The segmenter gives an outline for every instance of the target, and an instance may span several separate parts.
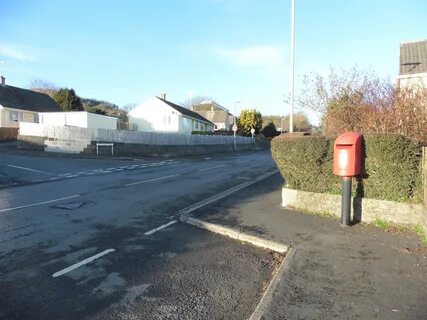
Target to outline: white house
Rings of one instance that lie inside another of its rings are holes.
[[[60,107],[52,98],[45,94],[17,87],[6,85],[5,78],[1,75],[0,94],[0,127],[13,127],[18,128],[20,122],[28,122],[35,123],[39,122],[39,112],[50,112],[55,113],[62,110]]]
[[[53,126],[72,126],[84,128],[97,129],[102,129],[117,130],[117,124],[118,120],[117,118],[108,116],[91,113],[84,111],[71,111],[69,112],[43,112],[39,113],[39,123],[41,124]]]
[[[179,133],[190,133],[193,131],[208,131],[212,132],[214,129],[214,124],[199,114],[166,100],[165,94],[160,97],[153,97],[148,99],[135,107],[128,113],[129,123],[129,127],[137,131],[154,132]]]
[[[400,88],[410,88],[414,89],[421,88],[427,88],[427,39],[422,41],[418,41],[402,43],[400,46],[400,66],[399,75],[397,78],[397,86]]]

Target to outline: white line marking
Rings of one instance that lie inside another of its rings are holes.
[[[68,175],[64,177],[66,178],[71,178],[79,176],[77,175],[73,174],[75,175]]]
[[[160,226],[144,233],[144,235],[151,235],[155,233],[156,232],[168,227],[169,226],[176,223],[177,221],[175,220],[173,220],[171,221],[166,224]]]
[[[200,169],[199,172],[200,172],[204,171],[218,168],[223,167],[226,165],[224,164],[225,165],[220,165],[212,167],[204,168],[205,169]]]
[[[242,177],[238,176],[240,177],[236,177],[236,179],[249,180],[251,180],[251,178],[247,177]]]
[[[52,178],[48,179],[51,181],[57,180],[61,179],[58,177],[54,177],[56,178]]]
[[[124,186],[126,187],[141,184],[151,182],[158,181],[174,177],[182,175],[180,174],[173,174],[175,175],[171,175],[158,178],[143,181],[127,184]]]
[[[80,175],[82,174],[85,174],[85,172],[79,172],[75,173]]]
[[[37,206],[50,203],[56,202],[73,198],[81,196],[82,195],[74,195],[72,196],[71,196],[55,199],[32,204],[20,206],[11,208],[1,209],[0,212],[4,212],[16,210],[25,208]]]
[[[97,173],[94,172],[90,172],[92,173],[86,173],[86,175],[93,175]]]
[[[41,173],[49,175],[53,175],[53,173],[51,173],[47,172],[34,169],[23,167],[12,165],[6,165],[10,167],[19,169],[33,172]]]
[[[95,255],[85,259],[79,262],[52,274],[52,277],[56,278],[71,271],[89,263],[103,256],[115,251],[116,250],[111,248],[109,249],[108,249]]]
[[[200,208],[217,201],[230,195],[247,187],[265,179],[277,173],[279,170],[273,170],[275,171],[268,172],[250,181],[245,182],[222,192],[185,208],[178,211],[178,213],[173,215],[169,216],[169,218],[173,218],[174,216],[183,214],[187,214]]]

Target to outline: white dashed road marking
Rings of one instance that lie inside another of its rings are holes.
[[[45,204],[61,201],[77,197],[82,196],[80,195],[74,195],[72,196],[71,196],[55,199],[41,202],[37,203],[31,204],[15,207],[3,209],[0,209],[0,212],[4,212],[16,210],[31,207],[33,207]]]
[[[175,175],[171,175],[158,178],[146,180],[133,183],[127,184],[124,186],[127,187],[142,184],[150,182],[158,181],[166,179],[171,178],[182,175],[180,174],[173,174]]]
[[[177,221],[175,220],[173,220],[169,222],[168,223],[155,228],[151,230],[144,233],[144,235],[151,235],[158,231],[159,231],[166,228],[171,225],[176,223]]]
[[[111,249],[104,250],[104,251],[97,254],[72,265],[57,272],[53,274],[52,273],[52,277],[56,278],[78,268],[91,262],[97,259],[110,253],[115,251],[115,249],[109,248]]]
[[[10,167],[23,170],[28,171],[34,172],[41,173],[49,175],[55,175],[52,173],[47,172],[34,169],[23,167],[12,165],[8,165],[6,166]]]
[[[218,168],[226,166],[224,165],[219,165],[217,166],[212,167],[201,169],[198,171],[201,172],[209,170]]]

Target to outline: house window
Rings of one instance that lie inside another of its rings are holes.
[[[23,121],[23,112],[15,111],[10,111],[10,120],[13,121],[17,121],[15,122],[22,121]]]
[[[33,115],[33,122],[35,123],[39,123],[39,113],[38,115],[37,113]]]
[[[163,116],[163,124],[171,124],[171,116]]]
[[[195,129],[199,129],[199,124],[197,121],[195,124]]]

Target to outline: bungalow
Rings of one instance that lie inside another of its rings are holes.
[[[1,75],[0,94],[0,127],[19,127],[19,122],[26,122],[39,123],[39,112],[58,112],[63,110],[60,107],[52,98],[45,94],[12,86],[6,85],[5,78]]]
[[[154,132],[179,133],[190,133],[193,131],[208,131],[212,132],[214,129],[214,124],[199,114],[166,100],[166,96],[162,94],[161,98],[156,96],[148,99],[131,110],[128,115],[129,121],[129,127],[137,131]]]
[[[400,46],[400,66],[399,75],[397,78],[397,86],[400,88],[427,88],[427,40],[422,40],[424,41],[419,41],[403,43]]]
[[[199,104],[192,106],[192,111],[193,111],[201,115],[210,121],[214,123],[215,127],[215,131],[219,130],[226,131],[231,131],[234,123],[234,116],[225,108],[213,101],[204,101]]]

